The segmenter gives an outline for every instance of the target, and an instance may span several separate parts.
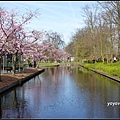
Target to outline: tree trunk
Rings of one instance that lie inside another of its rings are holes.
[[[96,62],[96,55],[97,57],[96,50],[97,52],[95,45],[93,47],[93,52],[94,50],[93,54],[94,58],[92,59],[95,59],[95,64]]]
[[[2,117],[2,101],[0,96],[0,120]]]
[[[2,82],[1,75],[1,63],[2,57],[0,55],[0,82]]]
[[[41,67],[40,66],[40,61],[38,61],[36,67],[37,68]]]
[[[16,69],[16,62],[17,58],[17,54],[16,52],[13,56],[13,60],[12,71],[12,75],[15,75]]]
[[[120,27],[118,27],[118,56],[120,59]]]
[[[102,43],[103,45],[101,36],[100,34],[100,42],[101,50],[100,48],[101,54],[101,55],[103,63],[104,63],[104,57],[103,52],[103,48]]]
[[[108,55],[108,48],[106,44],[105,43],[106,53],[106,61],[108,64],[108,58],[109,60]]]

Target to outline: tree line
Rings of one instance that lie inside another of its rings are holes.
[[[69,44],[65,48],[67,52],[68,52],[73,56],[77,58],[77,61],[85,59],[89,60],[93,60],[93,59],[97,60],[99,59],[104,62],[106,60],[108,61],[106,62],[112,61],[113,57],[116,56],[119,60],[120,58],[120,1],[96,1],[96,4],[86,5],[82,8],[82,13],[85,25],[83,28],[81,28],[77,29],[73,35],[71,36],[71,40]]]

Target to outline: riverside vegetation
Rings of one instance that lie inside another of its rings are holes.
[[[98,63],[91,64],[87,63],[84,63],[84,65],[85,67],[94,69],[105,73],[110,75],[119,77],[120,79],[120,62],[110,63],[105,64],[107,63],[100,63],[102,62]]]

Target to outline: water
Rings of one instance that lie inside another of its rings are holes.
[[[120,105],[111,106],[113,105],[111,105],[107,106],[107,102],[119,102],[120,104],[120,83],[118,83],[92,72],[87,70],[80,67],[56,67],[54,68],[46,68],[44,72],[34,78],[33,78],[21,86],[16,88],[10,92],[2,96],[0,100],[1,100],[0,108],[1,118],[120,118]]]

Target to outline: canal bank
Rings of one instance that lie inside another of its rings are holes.
[[[15,87],[16,86],[22,85],[24,83],[30,79],[36,76],[45,71],[45,69],[41,68],[42,69],[38,68],[25,68],[23,73],[17,73],[13,76],[14,75],[7,73],[9,74],[1,74],[2,83],[1,81],[0,84],[0,94],[1,94]]]
[[[88,68],[83,65],[79,64],[79,66],[80,66],[87,69],[99,74],[108,78],[110,78],[110,79],[120,83],[120,78],[115,76],[112,76],[100,71],[90,68]]]

